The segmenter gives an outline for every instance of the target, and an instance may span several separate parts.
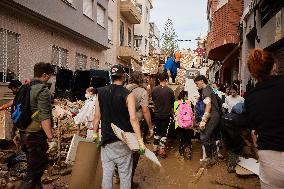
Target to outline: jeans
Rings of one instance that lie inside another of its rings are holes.
[[[220,116],[218,112],[214,112],[212,113],[210,118],[206,124],[205,129],[200,131],[200,139],[202,144],[205,148],[206,157],[211,158],[217,153],[216,138],[216,130],[219,124],[220,120]]]
[[[119,175],[120,179],[120,188],[123,189],[131,189],[131,180],[132,176],[133,158],[132,153],[131,151],[127,145],[120,141],[105,145],[101,150],[101,158],[102,162],[103,174],[102,189],[112,189],[112,180],[114,172],[115,166],[119,167],[118,168]]]

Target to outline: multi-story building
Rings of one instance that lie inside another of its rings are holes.
[[[142,16],[141,23],[137,25],[135,25],[135,48],[141,57],[147,57],[149,54],[149,44],[150,40],[149,35],[150,27],[149,22],[150,24],[150,11],[153,7],[152,0],[136,0],[137,5],[142,13]]]
[[[107,16],[108,8],[107,0],[36,0],[1,0],[0,6],[0,81],[5,82],[12,77],[22,79],[33,77],[33,65],[39,61],[49,62],[56,66],[68,68],[72,70],[95,68],[106,62],[105,55],[108,44],[108,35],[107,31],[108,25],[108,20]]]
[[[149,28],[149,55],[155,55],[160,54],[160,37],[161,39],[160,34],[160,32],[157,26],[154,22],[149,23],[150,27]]]
[[[277,61],[279,67],[279,71],[282,75],[284,72],[284,0],[244,0],[244,5],[245,9],[241,20],[242,30],[242,54],[241,58],[242,62],[240,73],[242,81],[243,91],[246,91],[246,87],[250,79],[250,75],[248,71],[247,64],[247,60],[248,54],[250,49],[257,48],[261,48],[271,52],[275,57]]]
[[[116,46],[117,52],[117,62],[122,64],[131,69],[133,69],[137,70],[141,69],[141,64],[139,60],[139,56],[137,52],[135,51],[134,46],[134,26],[141,23],[141,13],[140,8],[136,5],[136,1],[134,0],[117,0],[118,5],[117,6],[118,11],[117,18],[117,29],[118,27],[117,38],[118,38]]]
[[[207,44],[206,51],[207,49],[208,58],[215,61],[220,61],[222,64],[222,70],[220,70],[220,78],[219,82],[230,82],[234,80],[239,78],[238,72],[239,70],[240,43],[240,21],[243,11],[243,0],[208,0],[207,9],[209,28]]]

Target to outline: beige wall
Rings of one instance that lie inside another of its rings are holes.
[[[87,68],[90,68],[90,57],[99,59],[100,64],[106,62],[105,56],[105,52],[89,46],[82,42],[73,38],[52,30],[47,27],[36,22],[32,20],[21,17],[16,15],[10,11],[5,11],[0,8],[0,27],[16,33],[20,34],[19,54],[20,80],[33,77],[33,65],[40,61],[51,62],[52,52],[52,46],[55,45],[63,48],[68,50],[68,54],[67,63],[68,68],[74,70],[75,68],[75,60],[76,52],[81,53],[87,56],[88,58]]]
[[[112,65],[117,64],[117,47],[119,38],[118,15],[119,11],[118,6],[118,0],[109,0],[108,9],[108,17],[113,20],[113,28],[112,35],[113,37],[111,42],[109,43],[108,44],[109,49],[107,50],[105,54],[106,56],[106,61]]]

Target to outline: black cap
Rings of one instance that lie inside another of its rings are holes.
[[[120,64],[119,64],[112,66],[110,71],[112,76],[121,76],[126,73],[124,66]]]

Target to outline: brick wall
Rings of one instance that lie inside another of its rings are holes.
[[[217,1],[212,1],[212,11],[216,10],[216,11],[212,13],[212,26],[211,30],[208,35],[208,41],[207,50],[209,54],[212,49],[231,43],[239,43],[239,27],[240,19],[242,15],[243,11],[243,0],[229,0],[228,3],[223,6],[217,10],[216,5]]]
[[[88,58],[87,64],[87,68],[90,68],[90,57],[95,58],[100,60],[98,61],[105,63],[106,61],[105,55],[106,51],[102,51],[97,49],[98,48],[91,47],[78,40],[72,38],[72,37],[64,35],[32,20],[18,15],[14,12],[6,10],[0,8],[0,27],[5,29],[20,34],[19,57],[20,80],[33,77],[33,68],[34,64],[40,61],[51,62],[52,52],[52,46],[54,45],[68,50],[67,64],[68,68],[74,70],[75,68],[75,57],[77,52],[86,55]]]

